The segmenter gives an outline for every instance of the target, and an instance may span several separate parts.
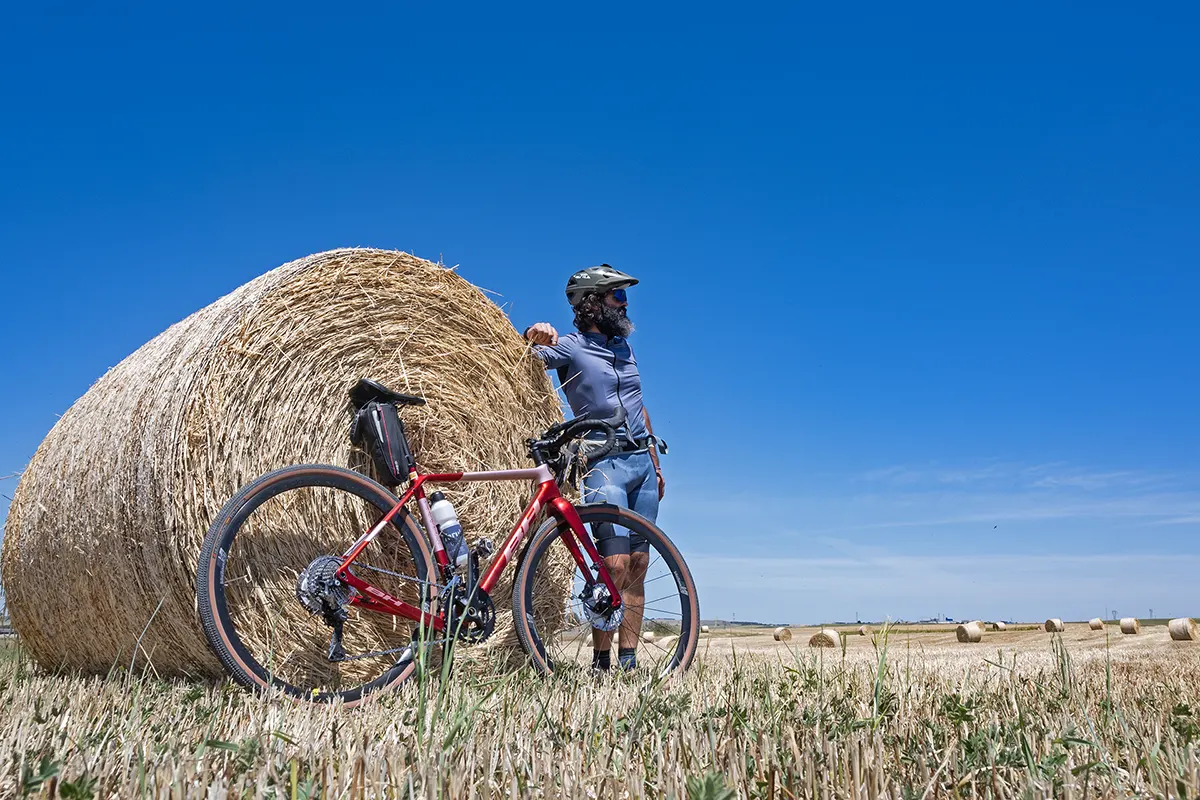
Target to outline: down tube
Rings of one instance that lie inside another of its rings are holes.
[[[541,483],[538,491],[522,514],[518,522],[505,541],[498,555],[492,561],[480,581],[479,586],[484,592],[491,592],[498,581],[501,574],[513,557],[521,542],[525,537],[533,521],[546,503],[553,498],[561,498],[553,482]]]

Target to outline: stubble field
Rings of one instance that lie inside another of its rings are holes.
[[[805,647],[811,629],[796,629],[792,643],[775,643],[769,633],[718,630],[703,637],[695,665],[681,680],[657,681],[645,672],[594,680],[579,672],[542,679],[525,670],[446,681],[431,675],[361,710],[309,706],[251,695],[236,686],[159,681],[152,675],[113,675],[106,679],[44,674],[27,662],[13,644],[0,645],[0,744],[6,762],[0,771],[0,797],[539,797],[820,798],[1198,796],[1200,790],[1200,643],[1170,642],[1165,627],[1146,627],[1137,637],[1070,624],[1061,636],[1028,629],[988,633],[981,644],[957,644],[952,628],[893,628],[885,634],[847,636],[844,650]]]

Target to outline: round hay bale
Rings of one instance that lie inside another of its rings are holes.
[[[773,636],[774,640],[778,642],[789,641],[792,639],[792,633],[789,627],[784,626],[782,627],[778,627],[774,629]]]
[[[641,634],[641,640],[646,643],[654,643],[656,639],[656,634],[652,631],[646,631]]]
[[[1006,623],[1002,621],[997,621],[992,623],[991,627],[993,631],[1006,631]]]
[[[701,633],[702,633],[706,634],[710,632],[709,626],[705,625],[701,625]]]
[[[11,617],[24,647],[42,666],[100,672],[130,661],[133,647],[149,622],[136,659],[141,666],[148,657],[159,676],[224,674],[200,630],[193,592],[198,551],[212,518],[231,495],[255,476],[288,464],[330,463],[369,471],[370,457],[350,444],[351,411],[346,392],[359,377],[371,377],[400,392],[423,395],[429,405],[402,411],[419,466],[429,472],[527,466],[523,440],[562,419],[559,403],[542,368],[500,308],[454,271],[404,253],[365,249],[343,249],[313,255],[271,270],[169,328],[108,371],[59,420],[37,450],[18,485],[5,526],[1,569]],[[487,482],[447,486],[469,539],[502,539],[524,506],[530,487],[519,482]],[[320,530],[321,543],[340,553],[352,539],[353,520],[294,518],[291,530]],[[484,651],[516,644],[509,605],[512,569],[493,594],[498,610],[497,632]],[[562,599],[547,592],[542,615],[562,617]],[[297,537],[280,536],[276,546],[287,549]],[[564,559],[558,566],[565,580],[569,566]]]
[[[1046,620],[1044,627],[1045,632],[1063,632],[1065,628],[1061,619],[1057,618],[1051,618]]]
[[[869,634],[870,630],[866,625],[861,625],[857,631],[857,635],[864,636]]]
[[[957,641],[961,643],[977,643],[981,641],[984,632],[982,623],[975,621],[958,625],[955,632]]]
[[[1092,618],[1089,622],[1089,628],[1095,631],[1104,630],[1104,621],[1100,618]]]
[[[1122,618],[1120,621],[1120,629],[1122,634],[1140,634],[1140,621],[1136,618]]]
[[[1177,618],[1169,621],[1168,626],[1171,640],[1180,641],[1195,641],[1200,639],[1200,629],[1192,618]]]
[[[809,640],[808,647],[840,647],[841,639],[839,632],[835,629],[829,628],[818,630]]]

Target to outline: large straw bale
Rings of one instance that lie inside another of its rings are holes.
[[[104,671],[130,660],[133,646],[149,621],[137,660],[150,659],[158,675],[214,675],[221,671],[200,630],[193,601],[198,549],[214,515],[237,489],[259,474],[293,463],[332,463],[368,470],[369,458],[349,443],[347,389],[360,377],[371,377],[399,391],[424,395],[429,405],[402,410],[420,467],[427,471],[525,467],[524,439],[562,418],[549,380],[501,309],[454,271],[401,252],[345,248],[302,258],[266,273],[174,325],[107,372],[62,416],[35,453],[17,488],[4,531],[2,570],[12,621],[26,649],[45,667]],[[515,482],[447,486],[469,538],[503,539],[528,496],[529,486]],[[486,647],[512,645],[509,579],[493,592],[499,610],[496,635]],[[323,519],[318,529],[337,553],[351,540],[335,520]],[[542,614],[561,614],[560,598],[546,596]]]
[[[1092,618],[1089,622],[1089,628],[1092,630],[1103,630],[1104,626],[1104,621],[1100,618]]]
[[[710,632],[710,628],[706,625],[702,625],[701,628],[701,633],[702,633],[706,634]]]
[[[836,647],[840,646],[841,640],[841,635],[837,629],[829,628],[821,629],[811,636],[808,643],[808,647]]]
[[[1136,618],[1129,617],[1120,619],[1120,629],[1123,634],[1140,634],[1140,621]]]
[[[1051,618],[1046,620],[1044,627],[1045,632],[1063,632],[1065,628],[1064,624],[1060,618]]]
[[[1169,621],[1168,626],[1171,639],[1179,641],[1195,641],[1200,638],[1200,631],[1195,621],[1190,618],[1177,618]]]
[[[977,643],[981,641],[984,630],[983,624],[978,621],[973,621],[956,626],[956,638],[959,643]]]
[[[871,630],[865,625],[861,625],[857,630],[857,634],[861,636],[867,635]]]
[[[993,631],[1006,631],[1006,623],[1002,621],[994,621],[991,626]]]
[[[792,632],[789,627],[784,626],[775,628],[773,632],[773,637],[775,641],[790,641],[792,638]]]

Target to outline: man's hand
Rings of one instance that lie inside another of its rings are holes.
[[[658,496],[660,501],[662,500],[665,494],[665,481],[661,472],[662,471],[657,471],[657,478]]]
[[[533,344],[538,345],[556,345],[558,341],[558,332],[548,323],[541,322],[535,324],[525,331],[524,337]]]

